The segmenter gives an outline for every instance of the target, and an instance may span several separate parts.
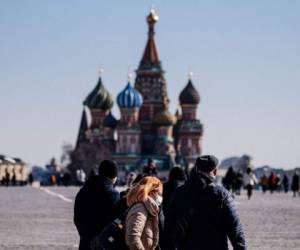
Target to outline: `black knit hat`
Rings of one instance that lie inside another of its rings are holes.
[[[118,167],[116,162],[114,161],[108,160],[104,160],[100,163],[99,168],[99,175],[112,179],[116,177],[117,177],[118,173]]]
[[[211,155],[205,155],[197,158],[196,163],[196,167],[198,171],[205,172],[207,173],[212,171],[217,167],[219,162],[217,158],[215,156]]]
[[[175,167],[171,169],[169,175],[169,180],[172,181],[183,181],[187,179],[186,175],[183,169],[179,167]]]

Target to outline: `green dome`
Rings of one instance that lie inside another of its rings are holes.
[[[84,102],[84,106],[85,105],[91,109],[100,109],[107,110],[112,108],[113,106],[113,99],[110,93],[104,88],[101,77],[99,77],[98,83],[91,93],[87,96]]]

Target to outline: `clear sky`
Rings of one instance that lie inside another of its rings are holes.
[[[300,1],[285,0],[221,1],[176,1],[172,0],[154,1],[133,0],[129,1],[71,0],[2,0],[0,8],[0,114],[0,153],[21,157],[30,164],[44,165],[53,156],[60,157],[63,142],[75,143],[82,109],[82,101],[95,85],[98,77],[97,71],[100,66],[104,68],[103,81],[108,90],[115,96],[125,87],[128,72],[134,71],[137,67],[145,45],[147,33],[145,17],[153,3],[160,18],[156,31],[156,39],[166,76],[171,103],[171,108],[173,112],[178,104],[178,95],[187,82],[189,68],[194,72],[193,80],[202,97],[199,109],[199,116],[205,127],[203,146],[205,153],[213,153],[221,159],[246,153],[252,155],[256,166],[267,164],[279,167],[291,168],[300,165],[300,28]],[[114,114],[119,118],[119,111],[115,104]]]

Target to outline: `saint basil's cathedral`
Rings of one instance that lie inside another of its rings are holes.
[[[87,174],[104,159],[116,160],[124,171],[133,171],[144,165],[148,158],[152,158],[160,170],[167,170],[178,164],[185,167],[191,166],[202,151],[202,142],[203,126],[197,116],[197,109],[200,102],[199,93],[194,86],[190,76],[185,87],[179,95],[179,102],[181,110],[173,114],[169,110],[169,100],[167,90],[167,84],[155,41],[155,25],[159,19],[153,8],[147,17],[148,29],[148,37],[146,46],[141,60],[137,70],[134,86],[129,81],[125,87],[117,96],[116,102],[119,107],[121,116],[119,120],[114,117],[111,110],[114,104],[114,100],[103,82],[100,75],[97,84],[84,101],[84,106],[76,146],[72,153],[70,169],[73,173],[79,169],[84,170]],[[91,123],[87,119],[87,111],[90,115]]]

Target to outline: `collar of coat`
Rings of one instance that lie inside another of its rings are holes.
[[[215,182],[214,178],[208,174],[207,174],[203,172],[193,172],[190,177],[188,181],[188,185],[192,188],[196,188],[198,190],[202,190],[210,184]]]

